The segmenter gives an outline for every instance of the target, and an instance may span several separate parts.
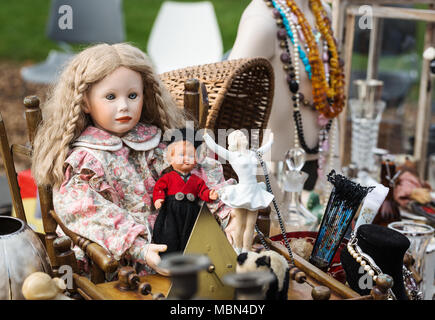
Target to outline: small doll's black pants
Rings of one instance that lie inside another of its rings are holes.
[[[189,238],[199,212],[200,208],[196,200],[192,202],[185,197],[183,200],[178,200],[173,196],[167,196],[157,216],[153,231],[153,243],[160,244],[166,244],[168,248],[165,252],[160,254],[162,256],[169,253],[176,252],[183,252]]]

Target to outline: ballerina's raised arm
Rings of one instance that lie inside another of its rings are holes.
[[[269,151],[273,143],[274,136],[272,131],[272,133],[270,133],[270,137],[268,142],[261,147],[256,150],[259,152],[261,152],[261,154],[264,154]]]
[[[215,142],[207,133],[204,134],[203,138],[208,148],[212,150],[215,153],[226,160],[229,160],[229,151],[215,143]]]

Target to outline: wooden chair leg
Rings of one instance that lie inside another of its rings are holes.
[[[105,275],[104,271],[100,268],[92,261],[91,264],[91,281],[96,284],[102,283],[105,282]]]

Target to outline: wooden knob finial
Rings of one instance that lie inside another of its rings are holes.
[[[29,109],[35,109],[39,107],[40,103],[40,102],[39,98],[35,95],[30,95],[32,96],[27,96],[25,97],[23,102],[25,107]]]
[[[136,280],[138,280],[137,275],[134,268],[129,266],[125,266],[127,267],[123,267],[118,271],[119,289],[122,290],[133,290],[137,288],[137,284]]]
[[[56,238],[53,243],[54,249],[55,249],[57,253],[61,254],[69,251],[71,248],[72,241],[71,240],[69,237],[64,236],[62,237]]]
[[[199,80],[197,79],[187,79],[185,82],[185,87],[186,91],[197,92],[198,92],[199,88]]]
[[[331,296],[331,292],[329,288],[325,286],[314,286],[311,293],[313,299],[316,300],[329,300],[330,296]]]
[[[302,271],[300,271],[295,274],[295,281],[299,283],[304,283],[306,280],[306,274]]]
[[[145,282],[139,285],[138,291],[143,295],[147,295],[151,293],[152,289],[151,285],[149,283]]]

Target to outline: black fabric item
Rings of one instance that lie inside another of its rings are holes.
[[[305,172],[309,175],[304,185],[304,190],[306,190],[310,191],[314,189],[318,176],[317,172],[318,166],[318,161],[316,160],[309,160],[311,161],[306,161],[302,169],[300,170]]]
[[[403,280],[403,274],[402,269],[404,256],[411,243],[407,237],[396,231],[386,227],[372,224],[364,224],[357,229],[356,238],[358,239],[357,244],[365,254],[371,257],[382,272],[389,275],[393,278],[394,283],[392,290],[398,300],[408,300]],[[345,246],[340,255],[341,263],[346,274],[346,279],[349,285],[353,290],[362,295],[366,295],[370,294],[370,289],[360,289],[360,279],[367,273],[359,273],[360,265],[350,254]],[[361,281],[366,284],[368,281]]]
[[[200,207],[196,201],[192,202],[185,198],[182,200],[176,200],[174,196],[167,196],[157,216],[153,231],[153,242],[157,244],[166,244],[168,247],[166,251],[160,254],[162,256],[172,252],[183,252],[189,238],[197,217],[200,210]]]

